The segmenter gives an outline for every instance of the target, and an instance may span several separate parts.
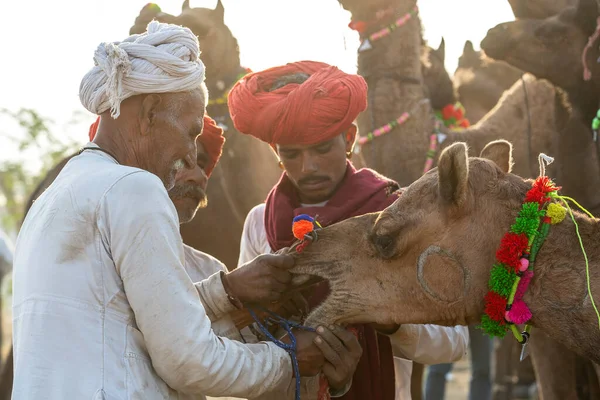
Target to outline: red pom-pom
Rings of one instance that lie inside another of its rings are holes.
[[[540,191],[547,194],[548,193],[557,191],[561,188],[556,186],[555,185],[547,176],[541,176],[536,179],[533,185],[533,187],[538,189]]]
[[[489,292],[485,297],[485,312],[491,319],[495,321],[500,322],[504,321],[504,317],[507,303],[507,299],[504,297],[494,292]]]
[[[363,21],[359,21],[353,21],[348,24],[349,28],[356,31],[360,33],[362,33],[365,31],[366,27],[366,23]]]
[[[511,322],[515,324],[523,324],[530,320],[532,316],[532,314],[527,305],[521,300],[515,300],[510,309],[507,313],[507,319]]]
[[[524,202],[530,202],[539,203],[540,207],[541,208],[546,202],[550,201],[550,198],[542,191],[537,187],[534,187],[528,191]]]
[[[454,105],[450,104],[447,104],[442,110],[442,116],[444,120],[447,120],[453,116],[454,110]]]
[[[313,222],[306,220],[300,220],[295,222],[294,221],[292,229],[294,237],[300,240],[304,240],[305,235],[313,231],[314,227]]]
[[[551,224],[551,218],[547,216],[543,216],[545,217],[542,217],[541,222],[545,224]]]
[[[453,116],[458,120],[461,120],[464,116],[464,114],[461,108],[456,107],[454,110]]]
[[[496,257],[498,261],[514,269],[516,273],[518,271],[520,264],[520,258],[527,248],[528,244],[528,237],[524,234],[517,234],[509,232],[502,238],[500,246],[496,253]]]
[[[464,128],[468,128],[470,125],[470,123],[468,119],[462,119],[460,123],[460,126]]]

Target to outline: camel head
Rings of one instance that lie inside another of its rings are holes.
[[[576,0],[508,0],[514,15],[518,19],[542,19],[550,17],[557,14],[567,7],[573,6],[576,4]]]
[[[445,149],[439,157],[438,167],[431,170],[407,188],[396,202],[383,211],[349,219],[318,231],[318,240],[305,248],[297,257],[293,273],[316,276],[329,280],[331,295],[308,317],[307,324],[328,323],[432,323],[444,325],[469,324],[477,321],[482,313],[489,275],[501,237],[514,221],[529,186],[523,179],[509,173],[512,162],[512,147],[507,141],[500,140],[488,144],[482,151],[480,158],[468,158],[466,144],[459,142]]]
[[[520,78],[522,71],[502,61],[497,61],[489,58],[481,51],[475,51],[471,41],[466,41],[462,54],[459,58],[458,66],[453,77],[454,86],[458,99],[465,107],[467,118],[473,123],[478,121],[497,104],[503,93],[507,90]]]
[[[189,5],[189,0],[183,2],[181,14],[178,17],[178,23],[191,29],[198,37],[200,44],[201,54],[201,58],[206,66],[207,75],[207,79],[222,78],[226,78],[235,79],[240,64],[238,43],[227,26],[224,21],[224,8],[220,0],[218,0],[217,5],[215,9],[199,8],[191,8]],[[226,76],[229,74],[233,74],[233,76]]]
[[[598,8],[595,0],[578,0],[576,5],[566,8],[558,14],[545,19],[524,19],[501,24],[489,30],[481,45],[487,55],[495,59],[505,61],[518,68],[531,73],[539,78],[546,79],[568,91],[576,91],[582,83],[583,66],[581,60],[582,53],[589,36],[593,34],[596,27],[596,19],[598,15]]]
[[[445,67],[445,42],[443,37],[438,48],[434,49],[427,46],[423,46],[424,54],[423,53],[422,67],[423,81],[427,89],[431,104],[434,109],[440,109],[449,104],[453,104],[457,101],[454,93],[452,81]]]
[[[220,79],[229,80],[234,80],[238,72],[240,61],[238,43],[224,21],[224,8],[220,0],[218,0],[216,9],[198,8],[190,8],[189,0],[185,0],[182,6],[182,10],[180,16],[175,16],[161,12],[159,7],[154,4],[148,4],[141,11],[129,33],[140,33],[144,32],[148,23],[153,19],[163,22],[177,24],[187,27],[198,37],[201,51],[201,58],[206,67],[207,82],[210,92],[214,82]]]

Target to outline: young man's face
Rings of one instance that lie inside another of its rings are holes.
[[[344,133],[330,140],[311,145],[277,145],[277,152],[288,176],[298,190],[301,202],[305,204],[316,204],[330,199],[344,177],[346,170],[346,153],[351,151],[355,133],[348,135]]]

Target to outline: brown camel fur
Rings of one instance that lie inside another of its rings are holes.
[[[484,148],[479,158],[468,158],[466,143],[456,143],[442,152],[437,167],[409,186],[395,203],[383,211],[349,219],[320,230],[317,241],[298,254],[292,273],[317,276],[329,280],[331,294],[307,319],[306,323],[313,326],[320,323],[380,323],[415,324],[430,323],[451,326],[478,323],[484,310],[483,299],[488,289],[488,280],[500,240],[514,222],[532,182],[509,173],[512,164],[511,145],[505,141],[494,141]],[[600,363],[600,329],[586,289],[585,264],[573,222],[568,218],[552,227],[537,257],[534,277],[523,299],[532,311],[533,341],[538,329],[580,355]],[[588,258],[592,293],[600,300],[600,220],[574,213]]]
[[[197,217],[191,222],[182,226],[181,231],[185,243],[199,250],[209,253],[224,262],[230,270],[237,266],[242,229],[245,218],[252,207],[264,201],[269,191],[276,183],[281,173],[276,157],[270,148],[251,136],[241,134],[235,130],[229,116],[227,104],[211,104],[207,105],[207,113],[222,125],[227,127],[225,134],[226,140],[222,156],[212,175],[207,191],[208,199],[208,207],[200,211]],[[206,81],[209,91],[210,99],[215,100],[222,97],[235,82],[239,74],[244,72],[240,64],[238,43],[224,22],[224,8],[219,0],[215,10],[203,8],[191,8],[186,0],[178,17],[162,13],[147,15],[142,12],[131,29],[130,33],[139,33],[144,31],[147,24],[153,17],[160,21],[179,24],[190,28],[199,38],[202,60],[206,66]],[[217,235],[213,232],[215,227],[222,227]]]
[[[475,51],[471,41],[466,41],[462,54],[459,58],[458,65],[452,79],[457,98],[465,108],[465,115],[473,125],[488,113],[498,102],[505,91],[512,87],[515,82],[520,78],[523,72],[502,61],[497,61],[489,58],[481,51]]]
[[[406,111],[412,115],[403,125],[394,128],[391,132],[363,145],[361,151],[368,166],[397,181],[403,186],[409,185],[422,174],[429,145],[429,137],[434,128],[434,116],[429,104],[420,66],[421,44],[421,30],[419,18],[414,17],[390,35],[373,43],[373,49],[358,53],[358,72],[366,78],[369,85],[369,108],[358,117],[359,130],[363,135],[396,119]],[[525,95],[523,90],[513,90],[510,103],[507,97],[485,118],[471,128],[451,133],[444,129],[443,133],[450,134],[442,146],[458,140],[465,141],[479,150],[490,140],[504,138],[516,143],[517,174],[524,176],[535,176],[536,154],[540,152],[552,153],[553,136],[556,131],[553,116],[545,105],[553,102],[546,97],[553,90],[536,89],[543,86],[530,79],[526,85],[528,101],[524,101]],[[368,20],[377,10],[396,5],[400,16],[415,6],[415,0],[379,0],[366,3],[358,0],[340,0],[341,4],[357,19]],[[519,143],[531,141],[531,149]],[[492,113],[496,113],[497,118],[491,119]],[[541,114],[535,110],[544,109]],[[387,71],[395,71],[394,75]]]
[[[508,0],[514,15],[518,19],[543,19],[557,14],[567,7],[575,5],[576,0]]]
[[[596,61],[598,54],[597,46],[590,48],[586,62],[596,72],[591,83],[582,79],[583,68],[581,55],[588,38],[593,32],[598,11],[594,1],[582,1],[545,20],[523,20],[502,24],[490,30],[482,45],[490,55],[509,62],[538,76],[546,78],[567,92],[570,105],[578,121],[571,121],[565,134],[578,138],[558,150],[564,155],[564,175],[574,175],[578,171],[589,171],[579,181],[569,180],[569,190],[579,199],[596,215],[599,211],[600,194],[593,180],[598,178],[598,161],[595,145],[592,141],[590,125],[599,103],[598,86],[600,70]],[[565,349],[559,351],[549,338],[542,341],[532,342],[532,356],[541,385],[540,392],[546,399],[571,398],[571,394],[579,390],[579,398],[600,398],[600,388],[597,377],[592,373],[592,366]],[[578,380],[566,377],[562,370],[585,371],[577,374]]]
[[[427,95],[431,102],[431,106],[436,110],[440,110],[447,105],[456,103],[456,99],[453,87],[453,83],[445,67],[445,41],[443,37],[437,50],[423,44],[423,52],[421,64],[422,70],[423,82],[427,89]]]

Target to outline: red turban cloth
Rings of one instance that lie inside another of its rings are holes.
[[[219,127],[213,119],[206,114],[203,121],[204,125],[202,133],[198,138],[210,160],[203,170],[209,178],[222,153],[222,149],[225,141],[223,134],[223,129]],[[95,122],[90,126],[89,133],[89,140],[93,141],[100,123],[100,117],[99,115]]]
[[[364,79],[358,75],[345,73],[337,68],[324,63],[311,61],[300,61],[246,75],[234,85],[228,96],[228,104],[231,117],[236,129],[242,133],[251,135],[272,145],[310,145],[331,139],[350,128],[356,117],[367,108],[367,85]],[[290,83],[272,91],[271,87],[279,78],[305,72],[309,77],[304,83]]]

